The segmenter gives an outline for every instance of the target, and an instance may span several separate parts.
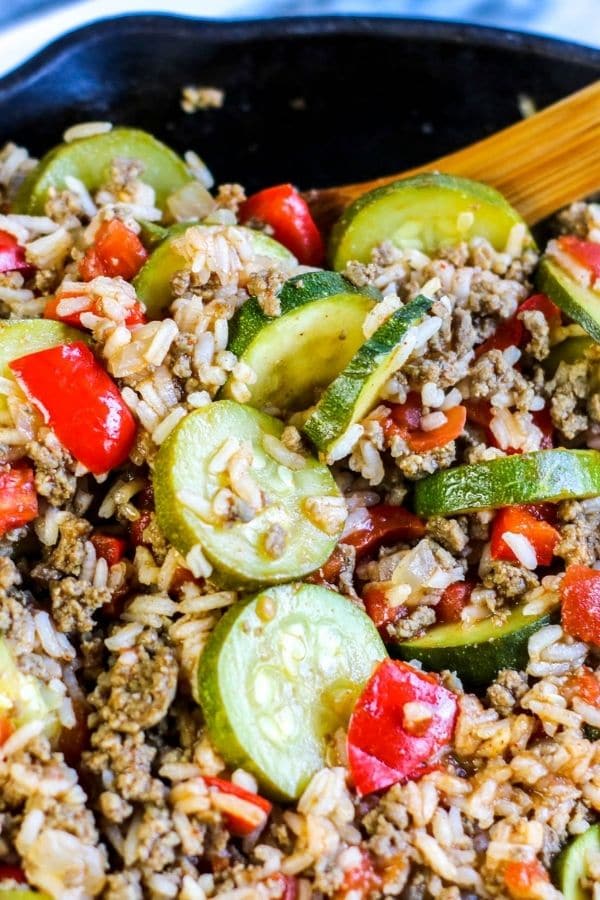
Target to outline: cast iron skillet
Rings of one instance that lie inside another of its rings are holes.
[[[192,147],[204,157],[220,181],[236,179],[250,188],[291,179],[304,188],[367,178],[395,171],[432,158],[507,125],[519,117],[517,95],[525,92],[541,107],[600,76],[600,51],[537,37],[454,24],[381,18],[305,18],[247,22],[212,22],[154,15],[123,17],[90,25],[63,37],[0,82],[0,141],[13,139],[39,153],[56,143],[67,125],[86,119],[108,119],[149,129],[181,151]],[[187,83],[216,85],[227,91],[224,108],[186,116],[179,107],[180,88]]]

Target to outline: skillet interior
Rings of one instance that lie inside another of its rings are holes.
[[[162,16],[129,16],[91,25],[64,37],[0,82],[0,140],[15,139],[39,153],[59,140],[64,127],[82,119],[106,119],[145,127],[182,150],[192,147],[204,157],[219,180],[239,180],[249,188],[293,178],[302,187],[344,182],[396,171],[462,145],[518,119],[517,94],[526,92],[541,107],[599,77],[600,52],[547,39],[461,25],[376,18],[323,18],[217,23]],[[186,116],[179,107],[180,88],[187,83],[213,84],[226,89],[224,108]]]

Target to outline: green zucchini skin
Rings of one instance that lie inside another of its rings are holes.
[[[427,173],[393,182],[364,194],[348,207],[332,231],[329,253],[333,268],[341,272],[351,259],[364,263],[369,262],[372,249],[388,239],[398,246],[417,246],[427,253],[435,252],[440,246],[454,244],[475,236],[486,237],[498,251],[504,248],[512,226],[524,220],[501,194],[488,185],[465,178],[436,173]],[[468,228],[458,228],[458,218],[461,213],[472,213],[473,221]],[[527,241],[531,246],[535,246],[532,236],[527,231]]]
[[[147,240],[156,242],[151,256],[137,274],[133,282],[138,298],[144,303],[148,317],[154,319],[163,317],[173,299],[171,285],[173,277],[185,267],[185,261],[175,248],[176,239],[180,237],[191,227],[202,227],[203,223],[191,221],[177,224],[167,229],[155,225],[151,231],[146,228]],[[295,257],[275,240],[262,232],[236,225],[247,234],[255,253],[292,265],[296,263]]]
[[[600,495],[600,450],[573,450],[557,448],[504,457],[446,470],[427,477],[416,483],[414,497],[415,512],[422,517],[445,516],[510,505],[545,502],[557,502],[561,500],[584,498]]]
[[[262,790],[278,800],[288,801],[298,797],[315,771],[324,766],[328,740],[338,727],[346,726],[353,707],[375,664],[388,656],[384,646],[370,618],[338,593],[317,585],[287,583],[235,604],[219,621],[211,635],[198,663],[196,696],[202,707],[211,739],[232,768],[239,766],[256,775]],[[279,715],[294,712],[285,734],[281,733]],[[271,607],[269,616],[260,613],[267,600]],[[293,648],[303,648],[296,656],[290,655],[290,639]]]
[[[530,636],[553,620],[551,614],[536,617],[524,616],[521,607],[515,607],[504,623],[497,625],[492,617],[466,627],[459,623],[434,626],[423,637],[388,646],[391,655],[407,661],[418,660],[426,670],[439,672],[445,670],[455,672],[468,687],[485,687],[492,683],[500,671],[507,668],[521,670],[526,669],[528,658],[527,646]]]
[[[571,840],[557,858],[554,868],[555,880],[558,887],[566,900],[590,900],[592,893],[581,886],[580,881],[585,872],[586,856],[588,850],[595,854],[600,852],[600,824],[596,824],[575,838]]]
[[[285,282],[280,293],[281,316],[267,317],[254,297],[249,299],[231,320],[228,347],[255,372],[256,380],[250,387],[251,395],[247,403],[260,409],[275,409],[281,412],[296,412],[307,409],[352,357],[364,339],[362,328],[366,315],[382,297],[375,289],[359,289],[337,273],[315,271],[296,276]],[[221,396],[231,397],[231,381],[222,388]]]
[[[590,349],[595,343],[591,337],[585,336],[571,336],[554,346],[542,364],[548,379],[553,377],[561,362],[572,364],[585,359]]]
[[[547,257],[543,257],[538,268],[536,278],[536,286],[543,293],[547,294],[566,314],[580,325],[596,342],[600,342],[600,295],[593,291],[579,284],[555,262]]]
[[[432,300],[420,294],[410,303],[395,312],[358,350],[348,364],[325,391],[315,410],[304,425],[303,431],[320,451],[325,452],[339,439],[351,424],[360,420],[373,408],[384,384],[397,368],[396,353],[411,326],[417,323],[431,308]]]
[[[157,205],[162,208],[170,194],[192,180],[184,161],[171,149],[146,132],[129,128],[115,128],[107,132],[61,144],[48,152],[25,179],[19,190],[15,204],[15,212],[36,215],[42,214],[50,187],[60,190],[65,188],[65,177],[71,175],[80,179],[91,192],[97,190],[106,179],[110,163],[117,157],[140,160],[144,166],[143,179],[155,189]]]

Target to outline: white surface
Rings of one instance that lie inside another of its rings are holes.
[[[60,35],[79,26],[101,18],[130,13],[159,12],[207,17],[264,17],[280,15],[342,13],[369,13],[454,19],[542,33],[600,47],[600,0],[491,0],[377,0],[373,3],[368,0],[169,0],[85,0],[62,9],[27,20],[0,33],[0,75],[6,73]],[[0,27],[2,6],[11,0],[0,0]]]

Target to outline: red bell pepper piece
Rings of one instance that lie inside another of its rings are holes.
[[[467,411],[464,405],[459,405],[443,412],[446,417],[446,423],[435,429],[428,431],[423,430],[421,426],[422,418],[422,408],[420,396],[415,392],[410,392],[405,404],[390,404],[390,414],[383,427],[385,435],[389,440],[394,434],[398,434],[405,441],[412,452],[423,453],[444,446],[459,436],[463,431],[467,416]]]
[[[385,543],[392,543],[403,540],[410,540],[422,538],[426,530],[423,522],[418,516],[402,507],[386,504],[379,504],[374,506],[365,508],[360,527],[342,537],[341,542],[352,546],[356,548],[357,557],[363,557]]]
[[[136,430],[135,422],[116,385],[88,347],[82,342],[61,345],[24,356],[11,362],[10,367],[21,387],[40,411],[63,445],[72,453],[74,457],[92,472],[98,474],[107,472],[123,463],[127,458],[135,440]]]
[[[549,883],[549,875],[540,862],[536,859],[531,861],[511,861],[507,864],[504,875],[504,881],[512,900],[535,900],[544,894],[540,890],[541,885]]]
[[[502,351],[511,346],[520,347],[527,343],[529,333],[519,314],[528,311],[542,311],[550,326],[559,324],[561,317],[560,309],[544,294],[537,294],[531,296],[521,303],[514,315],[498,325],[495,332],[475,349],[475,357],[478,358],[485,353],[495,349]]]
[[[478,358],[482,355],[492,350],[498,350],[503,351],[512,346],[520,347],[524,340],[525,328],[523,323],[515,315],[499,324],[493,334],[479,345],[475,350],[475,357]]]
[[[98,557],[105,559],[109,567],[118,564],[124,556],[127,544],[124,539],[111,535],[99,533],[93,533],[90,539],[96,551]]]
[[[550,326],[559,324],[561,319],[561,312],[559,308],[547,295],[539,293],[531,296],[521,303],[517,311],[517,316],[526,311],[538,311],[542,312]]]
[[[27,880],[23,871],[19,866],[4,864],[0,866],[0,882],[11,880],[21,884],[26,884]]]
[[[0,746],[2,746],[6,741],[11,736],[15,729],[13,724],[10,719],[6,716],[0,716]]]
[[[82,328],[81,317],[84,312],[92,312],[97,315],[102,315],[99,306],[99,300],[92,297],[89,298],[89,304],[85,309],[65,315],[59,315],[58,307],[62,300],[82,296],[80,292],[68,291],[60,291],[53,297],[49,298],[44,309],[44,318],[63,322],[72,326]],[[147,319],[143,305],[138,300],[130,309],[123,323],[129,327],[146,323]]]
[[[21,246],[13,235],[5,231],[0,231],[0,273],[4,273],[14,271],[33,271],[34,267],[26,260],[25,248]]]
[[[238,786],[229,781],[215,777],[203,776],[203,780],[209,789],[213,805],[222,813],[226,824],[231,833],[237,836],[247,836],[266,823],[272,809],[272,804],[261,796]]]
[[[408,611],[404,605],[394,606],[389,601],[385,588],[376,583],[366,585],[362,594],[362,599],[365,605],[365,610],[377,628],[380,628],[392,623],[406,616]]]
[[[240,207],[240,221],[244,223],[254,219],[271,226],[274,237],[294,254],[300,263],[311,266],[320,266],[324,258],[324,246],[322,237],[306,202],[295,188],[290,184],[283,184],[266,189],[252,195]]]
[[[600,646],[600,571],[580,565],[573,565],[568,567],[560,585],[561,613],[562,626],[567,633],[576,638]]]
[[[385,504],[364,508],[360,526],[342,537],[340,542],[355,547],[357,560],[362,558],[385,543],[392,543],[402,540],[411,540],[423,537],[426,525],[417,516],[402,507]],[[337,547],[319,571],[312,576],[312,581],[317,583],[334,582],[340,574],[344,558],[342,551]]]
[[[18,465],[0,468],[0,536],[13,529],[21,527],[36,518],[38,511],[38,503],[33,471],[30,467]]]
[[[148,257],[147,251],[137,235],[117,218],[104,222],[99,226],[94,243],[86,252],[80,264],[80,270],[81,278],[85,281],[89,281],[98,276],[121,277],[129,281],[136,275]]]
[[[473,582],[465,581],[461,582],[456,582],[446,587],[439,602],[435,608],[437,621],[443,623],[454,623],[460,621],[462,610],[468,605],[471,594],[475,586]]]
[[[594,280],[600,277],[600,244],[582,239],[574,235],[560,236],[557,241],[561,250],[569,255],[578,263],[590,272]]]
[[[551,564],[556,546],[560,539],[560,533],[549,523],[522,506],[509,506],[499,510],[496,514],[492,524],[490,549],[492,558],[496,560],[518,561],[517,557],[505,541],[503,537],[504,533],[509,532],[524,536],[533,546],[539,566],[547,566]]]
[[[431,770],[441,752],[451,742],[457,715],[457,701],[455,695],[442,686],[437,676],[421,672],[403,662],[387,659],[380,663],[371,677],[358,701],[350,720],[347,742],[349,766],[356,789],[360,796],[386,788],[395,783],[417,778]],[[430,714],[430,718],[420,722],[417,734],[404,714],[406,703],[420,703]]]

